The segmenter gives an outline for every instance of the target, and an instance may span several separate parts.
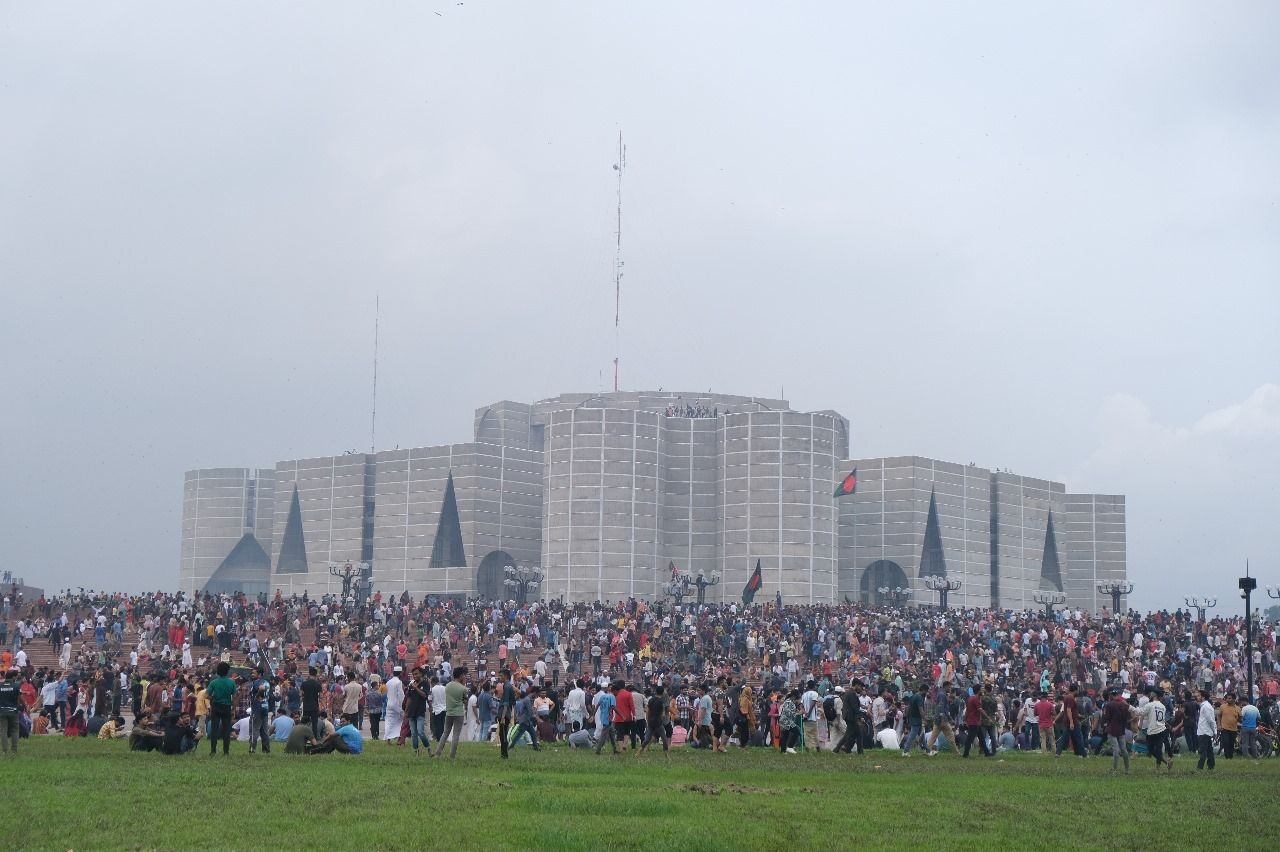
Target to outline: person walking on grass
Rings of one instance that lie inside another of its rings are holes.
[[[992,755],[983,736],[983,722],[985,715],[982,706],[982,696],[978,693],[974,693],[966,699],[964,715],[964,723],[966,735],[966,740],[963,752],[963,758],[969,758],[971,747],[975,739],[978,741],[982,754],[989,757]],[[981,687],[984,694],[988,688],[985,684]]]
[[[934,710],[934,724],[933,729],[926,740],[926,755],[935,757],[938,752],[937,742],[940,735],[945,736],[948,743],[956,754],[960,755],[960,750],[954,730],[953,721],[955,714],[955,703],[949,685],[938,697]]]
[[[1169,739],[1169,733],[1166,721],[1167,708],[1161,699],[1161,694],[1159,688],[1153,687],[1148,690],[1149,701],[1141,710],[1141,725],[1145,732],[1148,751],[1155,759],[1157,771],[1165,764],[1170,772],[1173,767],[1173,754]],[[1167,761],[1163,754],[1168,749]]]
[[[440,757],[444,749],[445,741],[451,737],[450,759],[456,759],[458,744],[462,731],[468,699],[468,691],[464,683],[467,673],[467,668],[463,666],[452,671],[453,678],[445,688],[445,719],[443,735],[438,739],[436,756]]]
[[[601,753],[603,747],[607,740],[614,754],[620,754],[617,745],[614,724],[616,712],[616,700],[613,694],[614,684],[611,684],[607,690],[600,691],[595,698],[597,733],[595,739],[596,745],[595,750],[597,755]]]
[[[498,736],[500,744],[502,759],[508,759],[508,734],[510,726],[515,721],[515,708],[516,704],[515,687],[511,682],[511,677],[509,669],[503,668],[499,673],[498,718]]]
[[[1197,770],[1203,770],[1207,764],[1210,771],[1215,769],[1214,737],[1218,733],[1216,711],[1210,699],[1210,692],[1203,689],[1199,691],[1200,703],[1197,716],[1197,740],[1199,756]]]
[[[842,718],[845,724],[845,733],[834,749],[832,753],[851,753],[856,748],[858,754],[864,754],[862,742],[863,711],[860,700],[862,689],[862,684],[855,680],[851,687],[853,691],[844,693],[841,703],[841,710]]]
[[[637,758],[646,751],[650,743],[655,739],[660,739],[664,754],[669,752],[670,740],[669,725],[667,717],[667,702],[662,685],[657,685],[654,690],[654,694],[648,698],[645,715],[646,721],[646,726],[644,738],[640,748],[636,753]]]
[[[1113,760],[1112,773],[1117,772],[1122,757],[1127,775],[1130,769],[1129,753],[1126,741],[1126,733],[1130,727],[1131,709],[1129,705],[1123,698],[1119,689],[1113,689],[1110,697],[1103,709],[1102,723],[1111,746]]]

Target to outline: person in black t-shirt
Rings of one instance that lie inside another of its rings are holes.
[[[300,689],[303,701],[303,721],[311,726],[317,740],[323,736],[323,732],[319,718],[319,697],[323,687],[317,677],[317,667],[309,667],[309,676],[301,685]]]
[[[664,753],[669,751],[670,737],[666,714],[667,702],[662,684],[654,688],[654,694],[647,699],[645,712],[646,722],[644,738],[640,748],[636,753],[637,757],[644,752],[655,738],[661,738]]]
[[[191,722],[190,716],[184,712],[176,716],[171,716],[168,725],[164,728],[162,750],[165,755],[183,754],[195,748],[200,735]]]

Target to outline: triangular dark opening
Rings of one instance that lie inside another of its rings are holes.
[[[430,568],[465,567],[466,563],[459,517],[452,474],[448,476],[444,498],[431,556]]]
[[[300,503],[296,483],[293,489],[290,507],[283,535],[276,569],[277,573],[306,573],[308,569],[300,508]]]
[[[222,562],[206,583],[205,591],[216,593],[240,591],[250,593],[264,592],[269,588],[270,558],[252,533],[246,533]]]
[[[1051,588],[1057,591],[1063,591],[1063,589],[1052,514],[1048,515],[1044,548],[1042,557],[1041,588]]]
[[[947,576],[947,572],[936,507],[936,494],[931,491],[925,534],[920,564],[919,576]]]

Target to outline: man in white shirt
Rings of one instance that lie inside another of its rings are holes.
[[[1145,732],[1148,751],[1156,760],[1157,771],[1161,765],[1166,765],[1172,771],[1172,750],[1168,748],[1168,734],[1166,722],[1167,709],[1160,699],[1159,690],[1153,687],[1147,693],[1149,700],[1140,709],[1141,724]],[[1169,756],[1167,761],[1164,756],[1167,749]]]
[[[811,750],[816,754],[821,748],[818,737],[818,718],[822,711],[821,704],[821,698],[816,690],[814,680],[809,680],[806,686],[806,691],[801,695],[802,710],[804,718],[804,740],[806,749]]]
[[[431,677],[432,685],[430,690],[431,722],[433,735],[438,743],[443,743],[445,724],[445,717],[447,701],[446,687],[437,677]]]
[[[1201,702],[1197,718],[1197,740],[1199,755],[1197,770],[1205,769],[1206,762],[1210,770],[1215,769],[1215,760],[1213,738],[1217,733],[1216,710],[1210,700],[1210,693],[1203,689],[1198,692]]]
[[[877,733],[875,737],[880,746],[886,749],[891,749],[901,754],[901,748],[898,736],[895,730],[891,727],[887,727]]]
[[[385,709],[383,737],[388,743],[398,738],[403,724],[403,706],[405,693],[403,682],[400,677],[403,670],[401,666],[394,666],[392,677],[386,682]]]
[[[570,727],[570,731],[576,731],[581,728],[586,717],[586,695],[581,685],[581,681],[575,681],[573,687],[568,694],[565,703],[565,711]]]

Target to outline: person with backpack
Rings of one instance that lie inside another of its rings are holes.
[[[833,736],[839,716],[837,708],[837,696],[834,691],[822,697],[821,710],[818,722],[818,739],[820,749],[832,747],[833,741],[839,741]]]
[[[909,757],[912,744],[917,740],[923,740],[924,702],[923,698],[924,684],[918,684],[915,690],[907,693],[904,699],[905,705],[904,721],[907,731],[902,747],[902,753],[904,757]]]

